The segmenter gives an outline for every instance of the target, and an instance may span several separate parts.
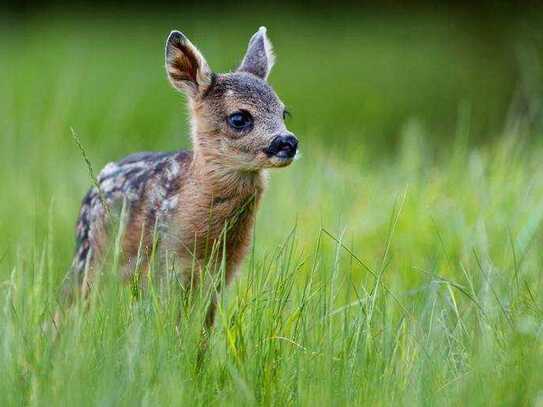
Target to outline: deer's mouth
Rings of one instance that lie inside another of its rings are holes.
[[[268,158],[268,161],[271,165],[271,167],[279,168],[281,167],[285,167],[289,165],[294,161],[295,157],[295,156],[290,157],[284,154],[277,154]]]

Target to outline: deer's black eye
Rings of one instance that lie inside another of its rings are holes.
[[[287,118],[291,117],[291,113],[287,110],[285,109],[283,112],[283,120],[286,120]]]
[[[234,129],[239,131],[251,129],[253,125],[253,119],[249,112],[242,110],[243,111],[236,112],[228,116],[227,120],[229,125]]]

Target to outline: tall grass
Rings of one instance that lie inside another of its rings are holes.
[[[223,405],[267,404],[282,405],[402,404],[455,405],[540,405],[543,401],[543,273],[543,177],[540,117],[534,103],[528,117],[514,110],[485,145],[474,144],[478,108],[465,103],[448,131],[437,135],[424,119],[406,119],[394,137],[400,142],[383,156],[372,156],[368,136],[340,107],[323,116],[332,99],[345,108],[353,100],[344,89],[334,89],[334,98],[313,99],[320,120],[304,109],[303,98],[284,70],[276,86],[293,96],[295,117],[291,125],[301,138],[303,158],[287,169],[274,172],[257,221],[252,250],[233,285],[220,293],[216,325],[203,358],[198,364],[205,308],[211,294],[208,290],[184,291],[169,268],[149,275],[165,274],[142,295],[121,284],[114,261],[104,269],[89,301],[67,308],[58,334],[52,323],[62,279],[72,258],[73,229],[79,198],[92,181],[69,128],[73,127],[95,171],[106,161],[140,149],[170,149],[187,142],[171,137],[182,130],[181,101],[167,91],[161,68],[161,52],[141,69],[158,72],[149,78],[135,68],[127,79],[116,73],[109,79],[111,64],[138,60],[138,42],[123,43],[122,51],[102,39],[120,28],[111,27],[104,34],[82,25],[87,38],[55,22],[34,21],[43,32],[43,40],[17,52],[17,39],[4,40],[13,64],[3,63],[2,125],[0,225],[0,405],[165,405],[176,404]],[[343,133],[330,133],[335,122],[346,135],[342,143],[326,141]],[[322,73],[310,71],[302,81],[322,83]],[[371,47],[387,50],[391,37],[374,35],[381,43]],[[99,45],[96,62],[84,52],[89,44]],[[44,83],[26,79],[41,66]],[[280,64],[296,53],[284,41],[285,56]],[[215,44],[208,48],[228,61]],[[154,39],[139,50],[154,49]],[[421,47],[433,56],[433,47]],[[348,43],[338,47],[347,54]],[[234,28],[227,36],[238,38]],[[334,73],[342,67],[331,64]]]
[[[59,335],[54,335],[50,322],[57,305],[56,263],[53,219],[47,238],[28,256],[19,252],[3,285],[1,362],[3,369],[0,395],[7,404],[129,404],[142,402],[150,405],[188,402],[230,404],[261,402],[267,404],[405,403],[454,404],[531,404],[541,400],[543,309],[541,298],[541,231],[543,192],[543,175],[537,159],[542,150],[520,152],[508,138],[493,148],[448,159],[434,167],[425,165],[410,173],[401,160],[421,153],[415,150],[403,151],[398,164],[363,175],[351,171],[352,221],[334,231],[321,224],[315,234],[302,218],[295,227],[285,225],[285,238],[263,248],[257,232],[252,253],[235,284],[220,296],[217,323],[202,363],[196,364],[207,293],[198,290],[188,302],[174,275],[166,278],[154,289],[139,297],[121,284],[114,269],[105,269],[89,304],[78,304],[68,310]],[[361,184],[390,185],[398,193],[363,207]],[[328,183],[326,176],[313,182],[324,198]],[[369,227],[359,220],[358,215],[382,220]],[[349,170],[332,164],[328,167],[342,174]],[[292,171],[311,171],[298,162]]]

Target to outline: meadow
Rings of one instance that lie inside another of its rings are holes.
[[[276,13],[229,14],[221,11],[195,10],[180,14],[133,13],[57,14],[5,19],[0,26],[0,351],[0,405],[543,405],[543,143],[541,63],[543,40],[534,14],[512,22],[503,16],[484,22],[465,15],[411,14],[310,14],[294,9]],[[120,283],[113,267],[105,269],[88,303],[78,303],[68,310],[59,335],[51,324],[74,247],[74,226],[81,198],[92,181],[74,134],[81,144],[94,170],[131,152],[150,150],[166,151],[189,147],[184,99],[168,86],[163,67],[163,44],[170,29],[182,29],[204,53],[212,68],[220,72],[236,68],[252,32],[265,23],[278,57],[270,80],[292,113],[288,126],[299,136],[302,155],[290,168],[274,171],[257,220],[253,247],[234,284],[221,294],[218,320],[203,359],[197,363],[206,292],[186,293],[171,275],[142,296]]]

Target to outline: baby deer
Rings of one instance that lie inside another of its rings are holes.
[[[193,151],[135,153],[117,162],[110,163],[99,173],[96,184],[83,199],[76,228],[76,250],[71,271],[71,288],[79,289],[83,297],[87,295],[97,268],[111,244],[111,208],[123,206],[121,250],[122,273],[126,279],[147,271],[147,261],[156,243],[161,255],[173,253],[181,271],[183,281],[189,283],[202,277],[203,272],[216,272],[223,263],[226,282],[230,281],[248,249],[257,208],[266,184],[266,169],[290,165],[296,155],[298,141],[283,123],[287,112],[284,105],[266,81],[274,62],[271,44],[267,37],[265,28],[261,27],[253,36],[239,68],[233,73],[218,74],[213,72],[198,49],[180,31],[173,31],[167,39],[165,53],[167,75],[173,87],[187,94],[191,117],[191,135]],[[213,323],[214,301],[205,320],[209,326]]]

